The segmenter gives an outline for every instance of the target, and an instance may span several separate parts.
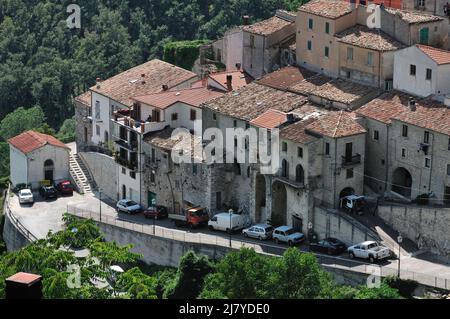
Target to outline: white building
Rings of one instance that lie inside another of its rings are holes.
[[[423,45],[416,45],[395,52],[394,63],[394,88],[398,90],[402,91],[422,97],[433,96],[439,100],[443,100],[445,96],[450,93],[450,51],[448,51]]]
[[[70,148],[56,138],[52,136],[32,131],[28,131],[8,140],[10,147],[10,176],[12,185],[23,184],[31,184],[33,189],[38,188],[44,180],[51,182],[65,180],[69,179],[69,154]]]

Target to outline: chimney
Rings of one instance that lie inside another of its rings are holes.
[[[5,280],[6,288],[5,286],[6,299],[42,299],[42,276],[23,272],[19,272]]]
[[[227,87],[228,91],[232,91],[233,87],[232,89],[232,80],[233,76],[230,74],[229,73],[226,77],[227,83]]]
[[[293,123],[297,121],[297,117],[292,113],[288,113],[287,115],[286,113],[286,121],[289,123]]]
[[[168,85],[164,84],[163,86],[162,84],[162,89],[163,91],[167,91],[168,89]]]
[[[410,97],[409,100],[409,107],[411,111],[416,111],[416,102],[414,98],[412,97]]]
[[[101,78],[99,77],[97,77],[96,80],[97,89],[100,89],[101,87],[100,82],[101,84]]]
[[[141,76],[143,78],[146,76],[145,73],[142,73]]]
[[[242,21],[244,22],[242,22],[244,26],[249,25],[250,17],[247,15],[245,15],[242,17]]]

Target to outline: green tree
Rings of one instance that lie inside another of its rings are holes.
[[[66,143],[74,142],[75,140],[75,134],[76,124],[74,119],[70,117],[70,119],[65,120],[62,125],[57,134],[57,138],[63,142]]]
[[[28,109],[21,107],[17,108],[14,112],[8,114],[0,123],[0,137],[6,140],[10,138],[20,134],[25,131],[30,130],[42,128],[45,122],[45,118],[44,114],[42,110],[39,106],[35,106],[35,107]]]
[[[354,297],[354,299],[401,299],[401,297],[397,289],[391,288],[387,283],[383,282],[382,282],[379,288],[370,288],[366,286],[363,286],[359,288],[359,290]]]

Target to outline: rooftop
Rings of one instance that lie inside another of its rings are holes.
[[[303,5],[299,8],[299,11],[321,16],[332,19],[336,19],[352,12],[352,7],[350,3],[344,1],[338,0],[311,0],[311,1]]]
[[[222,87],[224,91],[228,91],[227,78],[228,75],[232,75],[231,90],[235,90],[240,88],[252,82],[252,78],[249,75],[242,71],[238,70],[233,70],[235,71],[227,71],[210,74],[208,77]]]
[[[198,107],[203,103],[218,97],[222,96],[224,93],[220,91],[214,90],[209,89],[205,87],[198,88],[192,88],[180,90],[173,90],[141,96],[133,97],[133,100],[154,107],[162,109],[166,109],[170,106],[180,102],[191,106]]]
[[[290,25],[294,24],[294,22],[286,20],[277,16],[275,16],[268,19],[255,23],[251,25],[246,25],[242,26],[243,30],[248,32],[265,36],[272,34]]]
[[[312,117],[311,118],[305,119],[286,126],[280,129],[280,138],[292,141],[298,143],[302,144],[306,144],[318,139],[312,135],[308,134],[305,130],[307,126],[316,120],[316,118]]]
[[[378,91],[378,89],[342,79],[333,79],[324,75],[317,75],[293,85],[288,89],[291,91],[297,93],[317,96],[332,101],[349,105],[368,95]]]
[[[278,110],[270,109],[250,122],[250,124],[259,127],[269,129],[275,128],[279,126],[287,121],[287,114]]]
[[[257,81],[257,83],[281,90],[286,90],[290,87],[302,81],[307,78],[313,77],[316,73],[313,72],[301,67],[288,66],[281,69],[268,74],[264,76],[264,77]]]
[[[88,91],[76,97],[74,100],[79,102],[85,106],[90,107],[91,105],[91,100],[92,92],[90,91]]]
[[[166,85],[171,88],[189,80],[197,77],[195,73],[181,68],[160,60],[155,59],[130,69],[99,83],[100,87],[94,86],[90,90],[106,96],[114,100],[127,106],[131,106],[133,102],[131,97],[147,94],[157,93],[162,91],[162,86]]]
[[[206,103],[206,107],[228,116],[243,120],[250,121],[261,115],[270,109],[281,111],[286,113],[298,108],[307,102],[307,97],[292,93],[279,90],[253,82],[253,83],[235,91],[227,93],[223,96]]]
[[[386,11],[392,14],[397,15],[404,21],[410,24],[424,23],[440,21],[445,20],[441,17],[429,14],[416,12],[402,10],[390,8],[385,8]]]
[[[354,113],[351,113],[343,111],[337,111],[335,112],[331,112],[322,116],[307,126],[306,130],[320,135],[335,138],[350,136],[366,133],[366,130],[356,121],[354,117]]]
[[[374,99],[357,110],[356,113],[362,116],[373,119],[386,124],[391,123],[392,118],[406,110],[408,106],[408,102],[411,95],[397,91],[390,91]]]
[[[7,278],[6,281],[29,285],[33,284],[33,283],[42,279],[42,276],[39,275],[22,272],[20,272]]]
[[[335,35],[338,39],[338,41],[360,47],[380,51],[388,51],[397,50],[405,46],[399,42],[382,31],[377,29],[369,29],[367,26],[357,25],[340,32]]]
[[[450,51],[445,50],[424,45],[417,45],[415,46],[439,65],[445,64],[449,64],[450,62]]]
[[[49,135],[40,133],[33,131],[27,131],[23,133],[8,140],[9,143],[24,154],[27,154],[36,150],[48,144],[58,147],[64,148],[70,150],[68,146],[54,137]]]

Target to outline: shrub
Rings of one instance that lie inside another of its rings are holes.
[[[400,295],[405,298],[412,298],[414,290],[418,287],[418,282],[408,279],[402,279],[396,276],[390,276],[385,278],[385,283],[390,286],[390,287],[398,290]]]

